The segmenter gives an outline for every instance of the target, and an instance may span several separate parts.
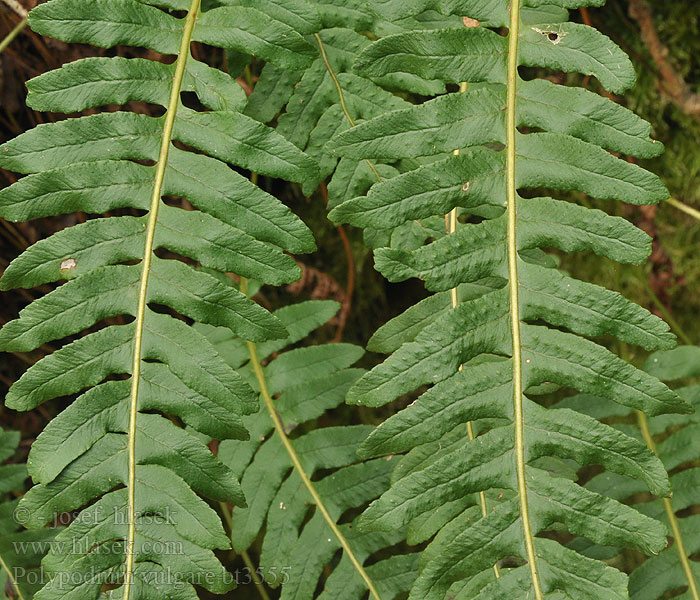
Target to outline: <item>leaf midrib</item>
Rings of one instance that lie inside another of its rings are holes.
[[[192,0],[185,22],[165,119],[159,155],[153,187],[142,265],[142,273],[135,327],[129,417],[128,450],[127,512],[128,532],[126,543],[126,555],[124,569],[123,600],[130,600],[134,580],[136,525],[135,493],[136,483],[136,440],[139,391],[142,357],[142,342],[147,305],[147,289],[153,253],[153,248],[159,209],[174,126],[186,64],[195,23],[201,0]]]
[[[507,212],[508,223],[507,232],[511,330],[512,336],[513,395],[515,463],[523,538],[528,565],[530,571],[535,600],[544,600],[539,578],[534,538],[530,523],[526,467],[524,431],[522,352],[520,320],[517,231],[517,211],[516,142],[518,138],[516,112],[516,90],[519,79],[518,70],[518,50],[521,0],[510,0],[510,24],[508,38],[507,89],[506,112],[506,168]]]

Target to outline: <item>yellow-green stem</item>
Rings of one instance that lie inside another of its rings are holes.
[[[136,437],[138,406],[138,394],[141,368],[143,335],[147,301],[147,289],[153,253],[153,244],[164,179],[183,77],[188,56],[192,34],[201,0],[192,0],[185,23],[164,124],[149,213],[143,257],[135,325],[132,373],[130,399],[128,441],[128,475],[127,488],[128,492],[127,517],[128,527],[124,576],[124,600],[129,600],[133,581],[134,559],[134,547],[136,532],[135,492],[136,478]]]
[[[318,34],[314,34],[314,36],[317,41],[321,55],[323,61],[329,74],[333,81],[337,90],[341,108],[347,120],[351,127],[355,127],[355,122],[349,112],[341,85],[331,65],[327,56],[323,42]],[[365,160],[379,182],[382,181],[380,174],[374,165],[370,160]]]
[[[669,198],[664,201],[676,208],[700,221],[700,211],[696,209],[689,206],[688,205],[673,198]]]
[[[521,333],[520,329],[517,231],[516,146],[516,90],[518,78],[518,40],[520,20],[520,0],[511,0],[510,13],[507,83],[507,128],[506,151],[507,214],[508,222],[507,245],[510,297],[510,309],[512,344],[513,386],[516,468],[521,518],[524,542],[531,576],[535,600],[544,600],[539,578],[533,534],[530,523],[525,461]]]
[[[448,235],[456,232],[457,224],[457,206],[446,215],[446,232]],[[486,497],[484,490],[479,493],[482,516],[485,517],[488,513]],[[456,308],[459,302],[458,293],[458,287],[451,288],[451,303],[453,308]],[[468,421],[466,425],[468,437],[471,442],[475,439],[472,422]],[[460,93],[466,92],[468,88],[468,82],[462,82],[460,85]],[[496,578],[500,577],[500,570],[498,565],[494,564],[493,568]],[[460,154],[460,149],[457,149],[452,153],[456,156]],[[464,369],[461,364],[459,370]]]
[[[244,76],[245,80],[251,90],[253,87],[253,79],[250,64],[246,64],[244,68]]]
[[[229,538],[232,534],[233,528],[233,524],[231,511],[228,506],[225,502],[219,502],[219,507],[220,505],[222,515],[226,524],[229,534]]]
[[[2,53],[7,47],[24,28],[27,24],[27,20],[26,15],[8,34],[0,43],[0,53]]]
[[[262,600],[271,600],[264,586],[264,582],[256,572],[254,564],[247,551],[243,551],[240,555],[251,573],[251,577],[255,585]],[[223,518],[224,517],[230,538],[233,532],[233,524],[231,511],[228,505],[223,502],[219,502]]]
[[[376,600],[380,600],[379,594],[364,568],[355,555],[347,540],[328,511],[322,499],[319,495],[304,468],[292,444],[287,435],[283,424],[275,408],[257,352],[257,348],[255,342],[247,341],[250,358],[250,362],[259,385],[262,398],[274,425],[275,430],[288,454],[295,469],[324,519],[338,540],[347,556],[356,570],[367,586],[371,596]],[[241,278],[240,288],[243,293],[247,295],[247,282],[246,278]]]
[[[25,600],[22,594],[18,584],[15,580],[11,571],[9,567],[0,555],[0,566],[6,572],[11,586],[15,593],[18,600]]]
[[[698,587],[684,544],[678,521],[669,498],[662,498],[667,518],[671,528],[674,539],[674,544],[685,576],[688,582],[689,591],[691,595],[692,600],[700,600],[700,593]],[[646,416],[642,411],[637,411],[637,418],[640,429],[647,446],[658,456],[656,445],[650,432]]]
[[[251,577],[262,600],[271,600],[264,586],[264,582],[258,574],[255,565],[246,550],[241,553],[241,555],[246,566],[250,570]]]

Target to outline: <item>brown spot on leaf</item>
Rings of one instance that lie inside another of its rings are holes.
[[[77,262],[74,258],[70,257],[62,260],[60,264],[60,271],[69,271],[75,269],[77,266]]]

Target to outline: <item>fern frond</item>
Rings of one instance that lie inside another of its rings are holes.
[[[25,463],[0,465],[0,587],[6,595],[22,600],[29,600],[40,587],[42,579],[40,569],[41,560],[48,550],[59,528],[55,527],[36,530],[26,530],[23,526],[27,516],[26,512],[18,508],[19,500],[12,493],[23,492],[25,483],[29,475]],[[0,464],[15,455],[20,438],[19,432],[0,429]]]
[[[370,81],[356,76],[348,72],[353,61],[359,53],[369,42],[365,37],[349,29],[332,28],[321,30],[314,38],[321,55],[294,86],[288,88],[289,96],[276,96],[284,76],[277,73],[272,65],[266,65],[261,74],[260,80],[250,98],[246,112],[264,120],[270,120],[285,105],[286,111],[278,117],[277,131],[319,162],[321,171],[317,179],[308,179],[303,188],[305,193],[311,194],[321,181],[332,174],[336,173],[329,186],[329,200],[331,204],[337,203],[338,183],[334,184],[336,177],[345,179],[348,184],[356,179],[357,161],[339,161],[323,151],[324,144],[336,133],[350,126],[347,117],[351,120],[374,117],[390,109],[406,106],[406,102],[384,90]],[[271,98],[279,97],[280,103],[273,110]],[[274,80],[275,92],[269,89],[268,78]],[[370,172],[370,184],[376,182],[376,175]]]
[[[0,216],[17,221],[81,211],[95,216],[116,209],[128,209],[126,216],[92,218],[31,246],[8,267],[0,283],[6,289],[70,280],[28,306],[0,332],[2,349],[26,352],[48,342],[66,342],[32,367],[12,387],[5,402],[10,409],[29,410],[50,399],[80,394],[35,440],[27,465],[36,485],[20,501],[30,527],[39,528],[63,512],[83,509],[55,541],[78,549],[68,554],[53,547],[43,564],[49,580],[35,598],[97,598],[108,584],[112,598],[169,598],[174,585],[183,598],[195,595],[193,584],[219,594],[236,587],[213,551],[231,547],[218,516],[200,496],[244,507],[245,500],[236,474],[211,453],[201,438],[248,439],[243,417],[259,410],[256,393],[190,322],[227,327],[237,336],[261,342],[288,336],[282,322],[239,291],[225,272],[276,285],[296,280],[301,272],[288,253],[314,250],[312,234],[294,214],[228,165],[300,182],[317,175],[316,162],[271,129],[242,114],[246,95],[233,78],[189,56],[192,41],[255,54],[284,69],[304,69],[317,52],[302,36],[308,32],[301,13],[292,26],[283,22],[274,4],[224,6],[200,12],[199,0],[146,3],[134,0],[53,0],[33,9],[28,20],[35,31],[66,41],[109,47],[123,43],[177,56],[172,64],[137,58],[97,58],[80,60],[29,81],[28,103],[36,109],[68,113],[136,100],[166,108],[161,118],[126,112],[106,112],[39,126],[1,147],[0,165],[27,175],[0,193]],[[182,104],[181,93],[193,92],[205,110],[199,112]]]
[[[436,23],[409,18],[397,24],[372,17],[362,4],[314,2],[322,27],[314,33],[314,42],[321,54],[302,75],[285,71],[269,63],[265,65],[244,112],[263,122],[270,122],[281,112],[277,121],[277,131],[318,161],[320,168],[319,179],[308,179],[303,187],[304,194],[310,195],[323,180],[330,177],[328,188],[329,208],[364,192],[379,179],[392,177],[398,172],[395,168],[362,160],[340,159],[324,151],[324,145],[334,134],[353,126],[361,120],[373,118],[390,110],[410,106],[405,100],[385,90],[405,90],[425,94],[435,94],[445,90],[441,82],[419,78],[407,73],[393,74],[372,79],[360,77],[351,72],[351,64],[370,41],[360,33],[370,30],[377,34],[445,25],[444,16]]]
[[[366,9],[359,12],[353,3],[330,7],[328,3],[316,2],[315,5],[324,27],[313,36],[321,55],[302,77],[268,64],[264,67],[246,108],[246,113],[264,122],[270,122],[279,112],[277,131],[318,161],[320,171],[318,179],[308,179],[301,190],[309,196],[324,179],[328,179],[327,196],[328,207],[332,208],[367,191],[374,183],[394,177],[405,167],[349,157],[339,158],[325,150],[324,146],[333,135],[352,127],[363,120],[373,118],[390,110],[410,106],[403,98],[390,92],[408,90],[422,95],[444,92],[443,82],[417,77],[409,73],[392,73],[379,77],[359,77],[349,69],[361,50],[367,47],[369,40],[358,32],[370,30],[378,36],[410,30],[461,26],[462,20],[454,15],[446,16],[431,11],[392,22],[371,16]],[[398,247],[421,245],[440,225],[429,218],[425,222],[416,220],[404,227],[365,231],[365,243],[371,247],[379,247],[385,239]]]
[[[370,347],[394,353],[357,382],[348,393],[348,402],[378,407],[429,384],[415,402],[379,426],[359,448],[365,458],[408,451],[395,472],[391,488],[365,512],[359,524],[369,530],[413,529],[417,540],[435,536],[425,553],[410,598],[513,598],[624,598],[627,592],[624,575],[539,535],[556,528],[600,544],[634,547],[646,553],[658,553],[665,545],[664,531],[655,520],[619,502],[575,483],[546,466],[551,459],[601,465],[608,471],[635,478],[658,496],[668,495],[671,487],[662,464],[646,446],[632,437],[572,410],[546,409],[533,400],[543,384],[574,388],[653,415],[693,410],[685,400],[653,376],[634,368],[591,339],[606,335],[652,350],[672,347],[676,341],[664,322],[613,292],[556,272],[541,249],[594,252],[620,262],[641,263],[650,250],[648,237],[624,220],[553,198],[522,197],[519,189],[575,190],[597,198],[640,204],[656,203],[669,195],[657,177],[607,151],[652,157],[663,149],[649,137],[650,126],[626,109],[587,91],[519,77],[521,65],[594,75],[606,89],[619,93],[634,83],[634,73],[628,58],[609,39],[590,27],[566,22],[566,9],[587,3],[560,1],[545,7],[539,2],[437,2],[412,3],[411,14],[428,9],[478,19],[480,26],[404,32],[384,37],[365,48],[354,65],[360,76],[377,77],[399,72],[456,84],[469,81],[467,92],[448,94],[413,107],[380,115],[336,135],[326,147],[344,158],[392,161],[421,160],[413,169],[374,185],[367,194],[342,202],[329,213],[333,220],[379,231],[405,227],[415,220],[440,219],[455,208],[464,221],[451,235],[435,234],[430,244],[377,249],[375,267],[392,282],[418,277],[437,294],[398,317],[377,333]],[[391,0],[372,6],[384,18],[406,14]],[[494,580],[493,565],[514,556],[518,566]],[[485,493],[493,509],[482,517],[472,494]],[[481,434],[471,441],[463,424],[475,420]],[[451,289],[469,294],[452,306]],[[507,38],[490,28],[509,27]]]
[[[252,351],[226,331],[206,327],[207,334],[231,364],[262,393],[261,409],[243,419],[251,434],[250,440],[225,440],[220,445],[219,456],[240,478],[249,508],[234,508],[232,521],[233,545],[238,552],[245,552],[264,530],[259,566],[263,574],[274,574],[268,581],[274,588],[282,584],[281,598],[312,598],[325,569],[324,592],[318,598],[362,598],[369,587],[372,598],[391,598],[408,590],[415,577],[417,554],[388,556],[368,567],[362,566],[367,559],[401,542],[401,533],[363,533],[357,530],[357,518],[343,517],[365,507],[387,489],[393,464],[383,458],[362,462],[357,458],[357,449],[372,428],[367,426],[326,427],[309,431],[305,425],[342,404],[348,389],[365,371],[351,366],[364,354],[360,348],[347,344],[331,344],[288,349],[334,315],[340,306],[332,301],[309,301],[279,309],[275,314],[291,334],[285,340],[260,343]],[[333,559],[341,548],[342,552],[338,563]]]
[[[635,504],[638,510],[664,523],[673,542],[657,556],[650,557],[630,574],[630,599],[635,600],[658,600],[665,597],[699,599],[700,573],[696,561],[690,558],[700,550],[698,533],[699,521],[694,512],[700,489],[700,471],[697,467],[698,452],[694,442],[700,430],[697,408],[700,404],[700,386],[691,382],[700,375],[699,362],[700,352],[697,346],[682,346],[672,350],[653,353],[644,364],[645,370],[664,381],[682,383],[675,391],[695,408],[696,412],[690,415],[666,415],[648,418],[637,412],[638,427],[618,423],[615,427],[644,441],[661,459],[670,476],[673,497]],[[626,501],[644,491],[637,482],[618,475],[597,476],[589,482],[588,487]],[[573,397],[565,403],[573,409],[591,414],[600,419],[627,416],[624,411],[611,410],[611,406],[597,398]],[[585,548],[586,554],[599,553],[614,557],[616,549],[603,549],[592,546]]]

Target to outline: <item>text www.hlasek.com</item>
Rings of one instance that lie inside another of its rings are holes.
[[[57,540],[27,541],[13,541],[13,548],[16,554],[46,555],[49,551],[53,554],[64,555],[109,554],[123,553],[124,544],[94,546],[89,540],[73,539],[69,541]],[[174,541],[165,542],[144,540],[140,545],[142,551],[148,554],[167,555],[184,555],[184,548],[182,542]]]

